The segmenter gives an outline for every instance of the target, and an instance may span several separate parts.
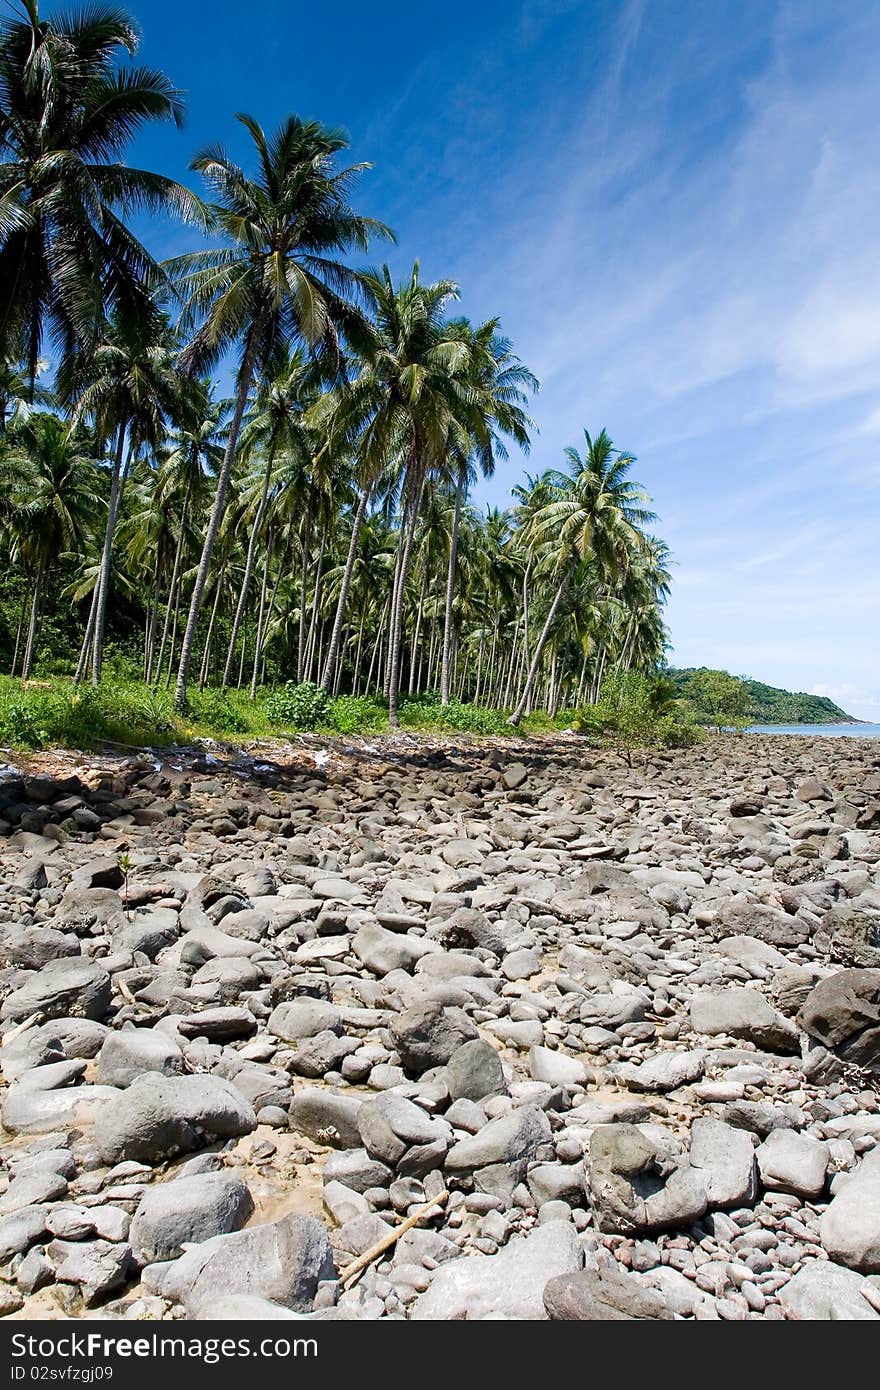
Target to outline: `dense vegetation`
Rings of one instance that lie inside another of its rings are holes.
[[[852,718],[827,697],[790,692],[767,685],[747,677],[735,677],[726,672],[710,671],[706,668],[670,669],[666,673],[678,696],[690,704],[699,723],[716,724],[716,715],[720,715],[723,723],[748,722],[770,724],[812,724],[850,722]]]
[[[560,465],[517,483],[509,510],[480,513],[469,501],[474,482],[531,442],[536,381],[493,319],[477,324],[458,314],[455,281],[422,282],[417,262],[402,285],[361,259],[392,232],[356,210],[357,189],[366,166],[344,166],[345,136],[291,115],[271,135],[242,115],[251,145],[250,168],[238,168],[217,144],[192,159],[205,196],[124,160],[132,137],[149,122],[181,120],[182,96],[164,74],[132,64],[137,30],[121,10],[98,7],[46,19],[26,0],[22,16],[0,26],[0,531],[6,563],[0,584],[0,663],[22,685],[3,691],[6,738],[28,727],[30,741],[73,737],[72,730],[210,727],[302,725],[284,706],[295,686],[319,687],[325,706],[398,728],[431,708],[442,726],[513,727],[539,709],[552,721],[572,709],[596,708],[627,672],[650,683],[663,657],[670,561],[630,455],[616,448],[604,428],[566,451]],[[160,265],[130,229],[131,213],[144,210],[200,228],[205,248]],[[217,382],[232,366],[233,395],[222,399]]]

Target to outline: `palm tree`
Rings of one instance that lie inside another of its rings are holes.
[[[354,302],[360,291],[360,277],[337,258],[352,245],[365,250],[372,234],[391,235],[384,225],[357,214],[347,201],[349,189],[365,164],[336,171],[333,160],[349,143],[341,133],[290,115],[270,140],[256,121],[242,114],[239,118],[251,137],[257,159],[257,177],[249,179],[221,148],[215,146],[198,155],[190,166],[202,174],[214,198],[209,210],[210,228],[222,238],[221,246],[175,259],[168,268],[181,282],[185,324],[200,323],[183,356],[186,367],[202,371],[234,347],[238,353],[235,402],[228,440],[193,591],[182,648],[175,693],[175,707],[185,709],[189,674],[198,620],[250,388],[257,372],[264,372],[282,344],[300,342],[338,371],[341,337],[365,342],[368,327]]]
[[[314,394],[315,372],[301,351],[291,352],[283,345],[269,376],[261,381],[251,413],[245,424],[241,438],[241,456],[246,460],[260,453],[265,460],[257,503],[251,526],[244,572],[231,631],[222,681],[224,687],[229,683],[233,659],[248,598],[253,573],[256,544],[260,535],[276,462],[283,454],[285,471],[292,464],[307,476],[311,453],[311,441],[303,418]]]
[[[21,0],[25,17],[0,24],[0,251],[0,353],[24,361],[32,392],[44,337],[48,332],[61,355],[94,347],[106,313],[148,309],[151,292],[161,278],[156,262],[122,220],[129,211],[174,211],[193,221],[201,219],[200,202],[190,191],[164,176],[129,167],[121,159],[134,136],[151,121],[182,121],[182,96],[162,73],[149,68],[117,65],[118,53],[135,54],[138,30],[122,9],[96,4],[76,13],[42,19],[35,0]]]
[[[186,547],[192,540],[193,518],[200,516],[209,478],[217,475],[222,462],[227,434],[226,419],[230,402],[214,398],[211,384],[208,380],[189,379],[175,408],[176,426],[160,459],[155,488],[155,505],[164,517],[177,513],[177,531],[164,620],[155,665],[153,643],[159,604],[159,567],[155,570],[152,607],[145,647],[145,679],[160,678],[173,613],[174,623],[171,646],[171,657],[175,644],[183,557]]]
[[[65,394],[75,395],[74,422],[91,417],[99,439],[114,438],[108,510],[99,575],[90,623],[92,651],[92,682],[98,684],[101,676],[104,632],[113,540],[117,523],[126,444],[129,463],[135,451],[146,446],[157,447],[165,432],[165,420],[181,396],[181,383],[175,367],[174,343],[165,320],[154,310],[145,315],[124,310],[116,314],[105,337],[85,361],[86,384],[78,391],[75,386],[65,388]],[[89,638],[87,633],[80,665],[84,667]]]
[[[627,476],[636,459],[616,449],[604,428],[594,440],[585,429],[586,451],[582,457],[573,446],[565,450],[569,470],[553,479],[553,496],[531,519],[527,541],[534,552],[542,555],[548,575],[556,585],[532,659],[520,699],[508,722],[516,726],[521,720],[536,677],[542,653],[564,595],[579,562],[590,556],[602,579],[618,582],[645,541],[640,528],[655,519],[647,504],[649,500],[641,486]]]
[[[84,437],[53,413],[33,413],[16,431],[14,440],[2,459],[3,489],[11,516],[16,550],[33,574],[31,605],[21,676],[26,681],[32,668],[40,612],[48,570],[53,560],[64,551],[78,551],[84,547],[102,504],[99,472],[94,459],[86,452]]]
[[[396,288],[387,265],[362,277],[373,314],[373,333],[362,355],[362,365],[353,382],[339,393],[328,427],[331,438],[341,436],[356,452],[360,490],[331,638],[321,677],[322,687],[328,688],[336,658],[360,530],[373,489],[383,472],[394,464],[399,472],[402,515],[398,543],[398,555],[390,602],[386,678],[391,723],[396,724],[403,597],[424,483],[429,470],[441,461],[451,446],[466,456],[469,444],[454,412],[459,403],[452,377],[467,357],[467,344],[443,319],[447,303],[459,295],[454,281],[421,284],[417,262],[407,283]]]
[[[470,351],[462,375],[462,398],[471,452],[457,461],[455,500],[447,573],[441,680],[441,704],[448,705],[450,696],[450,663],[457,550],[462,503],[476,474],[472,464],[476,464],[485,479],[494,473],[496,457],[508,458],[503,436],[512,438],[524,453],[528,453],[530,442],[528,430],[534,423],[525,411],[528,391],[536,391],[540,383],[513,354],[510,342],[498,333],[499,321],[494,318],[475,329],[464,319],[457,326]]]

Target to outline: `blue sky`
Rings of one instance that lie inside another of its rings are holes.
[[[636,472],[651,492],[677,566],[669,616],[676,665],[714,664],[784,686],[831,694],[857,715],[880,720],[878,537],[880,522],[880,257],[877,253],[880,9],[873,0],[794,0],[524,0],[398,4],[334,3],[135,0],[145,62],[160,64],[189,95],[186,128],[151,132],[138,145],[136,158],[184,178],[191,153],[218,138],[238,157],[247,154],[232,113],[247,109],[269,126],[289,110],[348,128],[353,158],[373,161],[357,202],[396,228],[398,247],[378,250],[402,276],[419,256],[424,277],[452,276],[462,285],[462,310],[475,319],[498,314],[518,353],[544,383],[533,410],[540,428],[528,463],[514,455],[480,497],[502,506],[518,474],[558,464],[562,447],[603,426],[639,460]],[[188,233],[168,226],[151,230],[153,249],[168,255],[192,243]]]

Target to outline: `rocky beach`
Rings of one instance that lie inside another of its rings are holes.
[[[0,1188],[0,1315],[18,1318],[736,1320],[880,1319],[880,750],[872,740],[720,737],[628,767],[574,735],[518,740],[301,740],[291,747],[108,757],[38,755],[0,781],[0,997],[3,1131]]]

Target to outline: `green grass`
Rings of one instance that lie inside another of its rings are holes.
[[[181,716],[174,713],[172,691],[131,681],[109,680],[95,688],[58,677],[32,682],[25,689],[17,679],[0,676],[0,745],[17,749],[36,749],[46,747],[95,748],[107,743],[141,747],[188,743],[203,737],[232,742],[289,735],[306,730],[328,735],[375,735],[389,732],[387,705],[374,696],[317,698],[314,687],[282,686],[259,691],[255,701],[244,691],[212,689],[192,692],[189,714]],[[402,729],[434,734],[463,733],[510,736],[558,730],[570,726],[573,712],[564,710],[554,720],[541,711],[527,717],[516,731],[507,724],[507,712],[453,701],[445,708],[434,693],[405,700],[399,709]]]

